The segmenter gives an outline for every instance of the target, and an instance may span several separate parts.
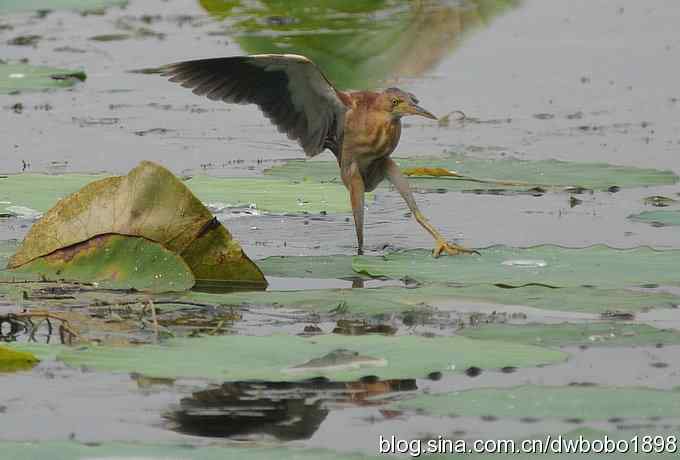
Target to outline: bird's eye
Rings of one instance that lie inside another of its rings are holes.
[[[393,106],[397,106],[398,105],[400,101],[396,98],[393,98],[392,100],[392,104]]]

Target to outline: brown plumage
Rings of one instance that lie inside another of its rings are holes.
[[[146,73],[159,73],[200,95],[230,103],[255,103],[278,129],[300,144],[307,156],[315,156],[327,148],[336,156],[343,182],[349,191],[355,223],[359,254],[363,254],[364,193],[375,189],[382,180],[388,179],[400,193],[415,218],[435,239],[433,255],[471,253],[475,251],[447,242],[420,212],[406,179],[390,156],[397,146],[401,135],[401,120],[403,116],[418,115],[433,119],[437,118],[418,105],[418,101],[413,94],[392,87],[380,92],[365,91],[345,92],[337,90],[312,61],[303,56],[270,54],[197,60],[172,64],[156,69],[148,69]]]

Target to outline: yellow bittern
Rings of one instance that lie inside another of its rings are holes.
[[[279,130],[286,133],[290,139],[297,140],[308,157],[316,156],[327,148],[333,152],[339,164],[341,177],[350,194],[358,245],[358,254],[363,254],[364,192],[374,190],[386,177],[400,193],[417,222],[435,238],[434,257],[446,252],[450,255],[476,253],[471,250],[447,241],[419,210],[408,182],[390,155],[395,149],[401,136],[401,118],[410,115],[417,115],[436,120],[435,116],[418,105],[418,99],[412,94],[392,87],[380,92],[365,91],[345,92],[337,90],[314,63],[304,56],[285,54],[256,55],[196,60],[171,64],[147,71],[165,76],[187,88],[192,88],[194,94],[229,103],[255,103]]]

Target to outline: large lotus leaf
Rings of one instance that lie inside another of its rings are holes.
[[[151,162],[143,161],[126,176],[107,177],[90,183],[77,192],[63,199],[32,226],[22,245],[8,263],[8,268],[17,268],[37,258],[88,240],[98,235],[114,233],[122,235],[139,236],[159,243],[171,251],[180,254],[187,262],[192,270],[196,269],[196,277],[226,275],[235,277],[222,280],[266,284],[262,274],[210,212],[179,179],[166,169]],[[224,269],[223,264],[232,265]]]
[[[418,168],[441,168],[447,171],[454,171],[458,176],[444,177],[429,177],[415,176],[408,178],[415,187],[427,189],[468,190],[495,188],[512,189],[525,189],[535,187],[554,188],[579,187],[597,190],[606,190],[613,186],[625,188],[673,184],[679,180],[678,176],[671,171],[613,165],[602,163],[569,162],[554,160],[525,161],[512,158],[494,159],[482,159],[455,154],[444,158],[395,159],[403,170]],[[323,182],[335,180],[337,166],[336,162],[306,161],[294,160],[268,170],[267,174],[277,177],[283,177],[295,180],[305,179]]]
[[[260,267],[267,276],[294,278],[337,279],[358,278],[362,276],[351,269],[353,256],[341,255],[334,255],[332,256],[304,256],[300,257],[292,256],[288,257],[284,256],[271,256],[257,262]]]
[[[25,351],[19,351],[0,346],[0,373],[7,372],[11,372],[31,369],[34,366],[39,362],[38,358],[29,352]]]
[[[259,285],[266,284],[263,274],[256,264],[248,259],[238,242],[234,240],[224,226],[217,224],[198,238],[187,248],[181,254],[184,260],[190,267],[196,279],[206,281],[218,281],[229,280],[246,285]]]
[[[358,289],[332,289],[291,291],[239,292],[224,294],[213,294],[192,292],[185,295],[190,299],[211,304],[228,305],[252,305],[303,309],[318,312],[330,312],[340,307],[346,312],[352,314],[380,314],[392,312],[402,312],[424,306],[447,309],[455,308],[455,303],[464,301],[500,305],[519,305],[550,310],[593,313],[602,313],[610,311],[632,312],[654,308],[672,308],[680,304],[680,296],[667,293],[580,287],[556,289],[542,286],[527,286],[519,288],[507,289],[491,285],[455,286],[435,285],[424,285],[417,288],[385,287]]]
[[[517,325],[509,324],[482,324],[477,327],[462,329],[459,334],[470,338],[528,344],[553,347],[581,345],[604,346],[631,346],[663,344],[668,345],[675,345],[680,344],[680,332],[673,330],[661,330],[647,325],[610,322],[602,323],[586,323],[538,324]]]
[[[103,289],[132,289],[151,292],[183,291],[191,288],[195,282],[191,269],[181,257],[159,244],[141,237],[133,237],[115,234],[107,234],[94,237],[84,242],[63,248],[42,257],[32,260],[12,272],[35,274],[45,281],[76,281],[94,284]]]
[[[235,0],[201,0],[201,4],[213,17],[229,20],[228,32],[248,54],[298,52],[314,60],[338,88],[354,88],[373,87],[388,79],[403,76],[414,77],[424,74],[460,44],[470,31],[486,23],[494,16],[518,4],[517,0],[477,0],[431,4],[405,1],[363,0],[356,1],[328,0],[309,2],[284,2],[273,0],[254,2]],[[274,22],[270,18],[284,18],[281,22]]]
[[[3,0],[0,4],[0,13],[14,12],[19,11],[28,11],[69,10],[85,11],[100,10],[109,6],[122,6],[127,4],[127,0]]]
[[[502,284],[519,286],[531,283],[537,283],[560,287],[574,287],[588,285],[604,288],[612,288],[646,284],[680,285],[680,250],[656,250],[646,247],[627,249],[616,249],[601,245],[582,248],[567,248],[551,245],[544,245],[527,248],[516,248],[499,245],[480,250],[481,256],[447,257],[434,259],[429,251],[415,250],[396,252],[380,257],[358,256],[353,259],[353,270],[372,276],[385,276],[396,279],[408,276],[420,281],[468,284]]]
[[[74,441],[28,442],[0,442],[3,460],[82,460],[87,459],[132,460],[235,460],[366,460],[373,457],[349,453],[337,453],[330,450],[312,448],[308,449],[283,447],[236,447],[232,446],[198,447],[186,444],[181,445],[165,444],[154,445],[150,444],[98,443],[82,444]]]
[[[0,94],[5,94],[18,92],[35,91],[58,88],[68,88],[86,79],[86,75],[83,71],[71,70],[23,64],[0,64]],[[0,4],[0,11],[2,11],[4,6],[4,2]]]
[[[645,211],[629,217],[632,220],[640,222],[648,223],[652,225],[661,227],[666,226],[680,226],[680,210],[662,210],[660,211]]]
[[[413,399],[400,402],[393,405],[394,409],[421,410],[433,415],[486,416],[518,419],[524,417],[552,419],[570,418],[585,420],[605,420],[613,418],[680,417],[680,392],[635,388],[584,386],[543,386],[528,385],[511,388],[494,389],[478,389],[434,395],[420,395]]]
[[[434,371],[459,372],[473,365],[485,368],[499,368],[505,366],[527,367],[564,360],[566,355],[558,351],[525,345],[491,341],[480,341],[462,337],[374,336],[355,336],[327,335],[310,338],[295,336],[251,336],[230,335],[226,336],[169,340],[165,346],[148,345],[131,348],[92,347],[66,351],[58,356],[67,364],[111,371],[136,372],[157,377],[199,377],[226,380],[244,380],[261,379],[273,381],[292,381],[317,376],[327,376],[335,380],[355,380],[367,375],[375,375],[383,379],[424,377]],[[355,358],[361,361],[342,359],[334,354],[338,349],[360,354]]]
[[[259,211],[278,213],[318,213],[322,211],[332,213],[351,211],[348,194],[341,182],[333,184],[323,184],[313,181],[294,182],[290,181],[263,177],[251,178],[219,178],[203,176],[195,176],[184,183],[205,203],[211,203],[219,207],[244,207],[253,205]],[[15,174],[0,179],[0,211],[16,206],[26,207],[41,212],[47,211],[60,199],[78,190],[94,180],[105,176],[77,174],[51,175],[41,174]],[[336,178],[338,173],[336,164]]]

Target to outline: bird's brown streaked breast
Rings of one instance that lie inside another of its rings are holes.
[[[376,120],[369,117],[361,117],[361,119],[353,119],[350,112],[345,125],[345,134],[343,151],[353,152],[354,160],[364,160],[382,158],[391,154],[395,149],[399,141],[401,132],[401,124],[399,120],[392,120],[390,117],[383,120]]]

